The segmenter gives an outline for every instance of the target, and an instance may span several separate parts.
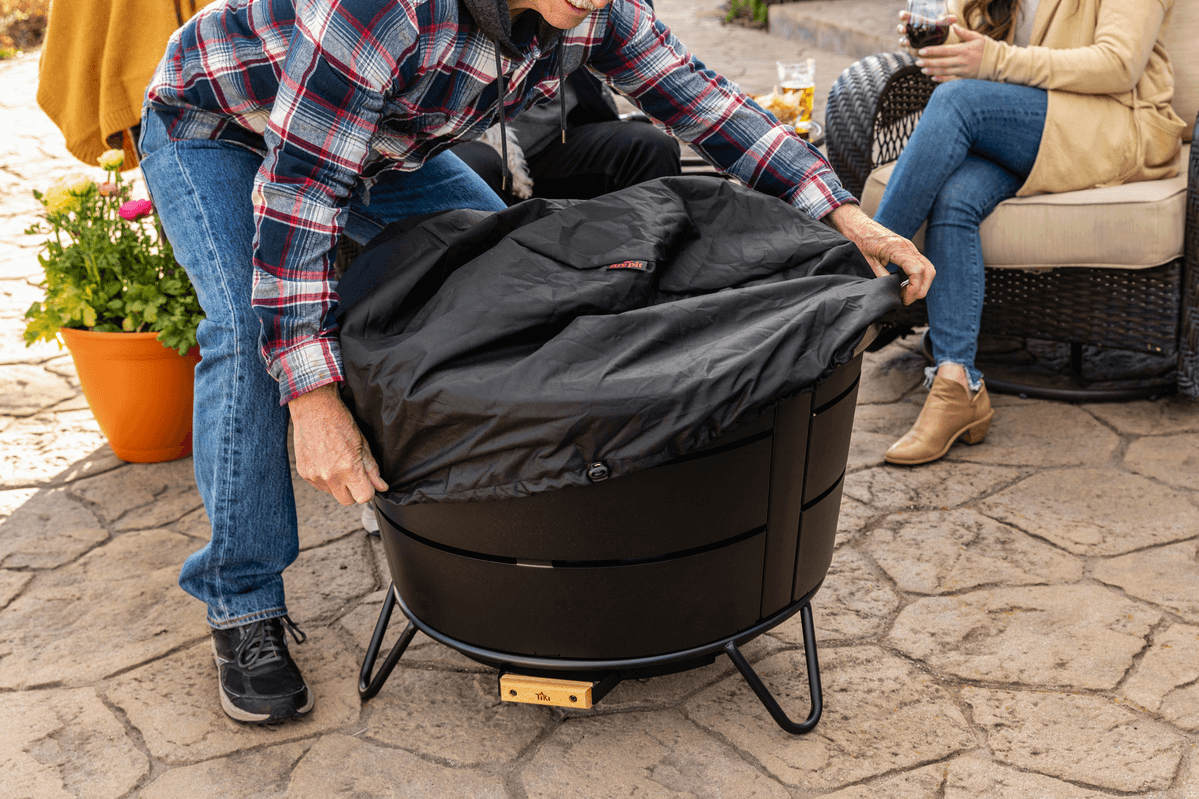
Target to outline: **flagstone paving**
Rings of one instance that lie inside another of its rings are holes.
[[[777,729],[727,659],[681,674],[622,683],[590,712],[571,712],[499,703],[494,672],[419,634],[381,694],[364,706],[356,695],[357,672],[389,579],[379,544],[362,530],[360,508],[345,508],[296,479],[302,555],[285,576],[291,612],[310,636],[295,652],[318,697],[313,714],[298,723],[254,729],[228,720],[220,710],[203,609],[175,585],[180,562],[211,534],[187,460],[157,465],[124,464],[113,455],[86,406],[70,356],[53,344],[22,346],[22,314],[39,295],[38,238],[22,235],[38,208],[30,193],[60,175],[81,170],[34,101],[37,53],[0,66],[0,457],[0,795],[13,799],[460,797],[491,799],[678,797],[889,799],[1199,799],[1199,406],[1170,400],[1078,405],[996,397],[997,418],[984,445],[956,445],[942,462],[909,469],[885,466],[880,455],[914,421],[924,396],[917,342],[909,337],[866,357],[834,561],[813,605],[825,693],[824,719],[808,736],[792,737]],[[776,58],[817,57],[817,119],[830,83],[853,59],[757,31],[720,26],[714,0],[656,0],[661,15],[707,64],[757,93],[771,88]],[[744,652],[785,707],[802,717],[808,703],[801,622],[797,616],[746,646]],[[880,0],[875,15],[855,0],[854,19],[876,21],[894,13]],[[825,0],[806,11],[835,17],[838,3]]]

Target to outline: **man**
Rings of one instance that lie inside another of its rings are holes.
[[[181,587],[207,603],[225,713],[244,722],[273,722],[307,713],[314,700],[287,649],[286,633],[303,640],[287,614],[281,574],[299,553],[285,437],[291,420],[299,475],[345,504],[366,502],[385,485],[368,446],[336,392],[342,373],[332,310],[337,300],[331,254],[343,233],[363,242],[394,219],[451,208],[503,209],[500,199],[445,147],[480,136],[487,128],[557,94],[566,76],[585,64],[667,129],[749,184],[826,220],[856,243],[881,276],[891,260],[910,275],[905,301],[924,296],[934,271],[909,242],[876,225],[859,210],[820,155],[692,57],[641,0],[241,0],[206,8],[175,34],[148,90],[141,143],[145,178],[177,256],[192,278],[207,316],[198,333],[203,357],[196,374],[195,474],[212,526],[212,540],[183,565]]]

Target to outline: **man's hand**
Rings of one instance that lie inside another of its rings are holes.
[[[294,399],[288,403],[293,423],[297,469],[301,477],[313,487],[330,493],[343,505],[368,502],[376,490],[382,491],[388,488],[366,442],[339,396],[335,385],[324,385]]]
[[[926,296],[935,274],[935,267],[923,257],[910,241],[896,234],[874,221],[857,206],[852,204],[845,204],[836,208],[826,217],[839,232],[854,243],[864,255],[877,276],[888,275],[887,264],[894,263],[907,275],[909,283],[903,294],[903,304],[909,304]]]

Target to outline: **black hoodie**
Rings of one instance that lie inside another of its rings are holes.
[[[496,63],[499,97],[506,97],[505,79],[499,61],[500,53],[512,60],[523,60],[525,56],[514,39],[512,21],[508,0],[458,0],[461,7],[487,37],[496,43],[497,49]],[[544,53],[554,47],[562,34],[562,30],[551,26],[536,11],[524,11],[516,19],[518,26],[535,24],[538,40]],[[499,103],[499,116],[503,186],[506,190],[510,183],[504,101]],[[566,78],[564,62],[560,54],[558,64],[560,84],[559,97],[559,124],[563,141],[565,141],[567,109],[565,92],[560,88],[565,86]]]

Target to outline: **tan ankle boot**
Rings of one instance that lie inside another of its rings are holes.
[[[978,444],[984,439],[994,413],[984,384],[972,398],[967,389],[956,381],[936,375],[922,410],[912,428],[885,452],[885,460],[890,463],[908,465],[927,463],[941,458],[960,436],[969,444]]]

